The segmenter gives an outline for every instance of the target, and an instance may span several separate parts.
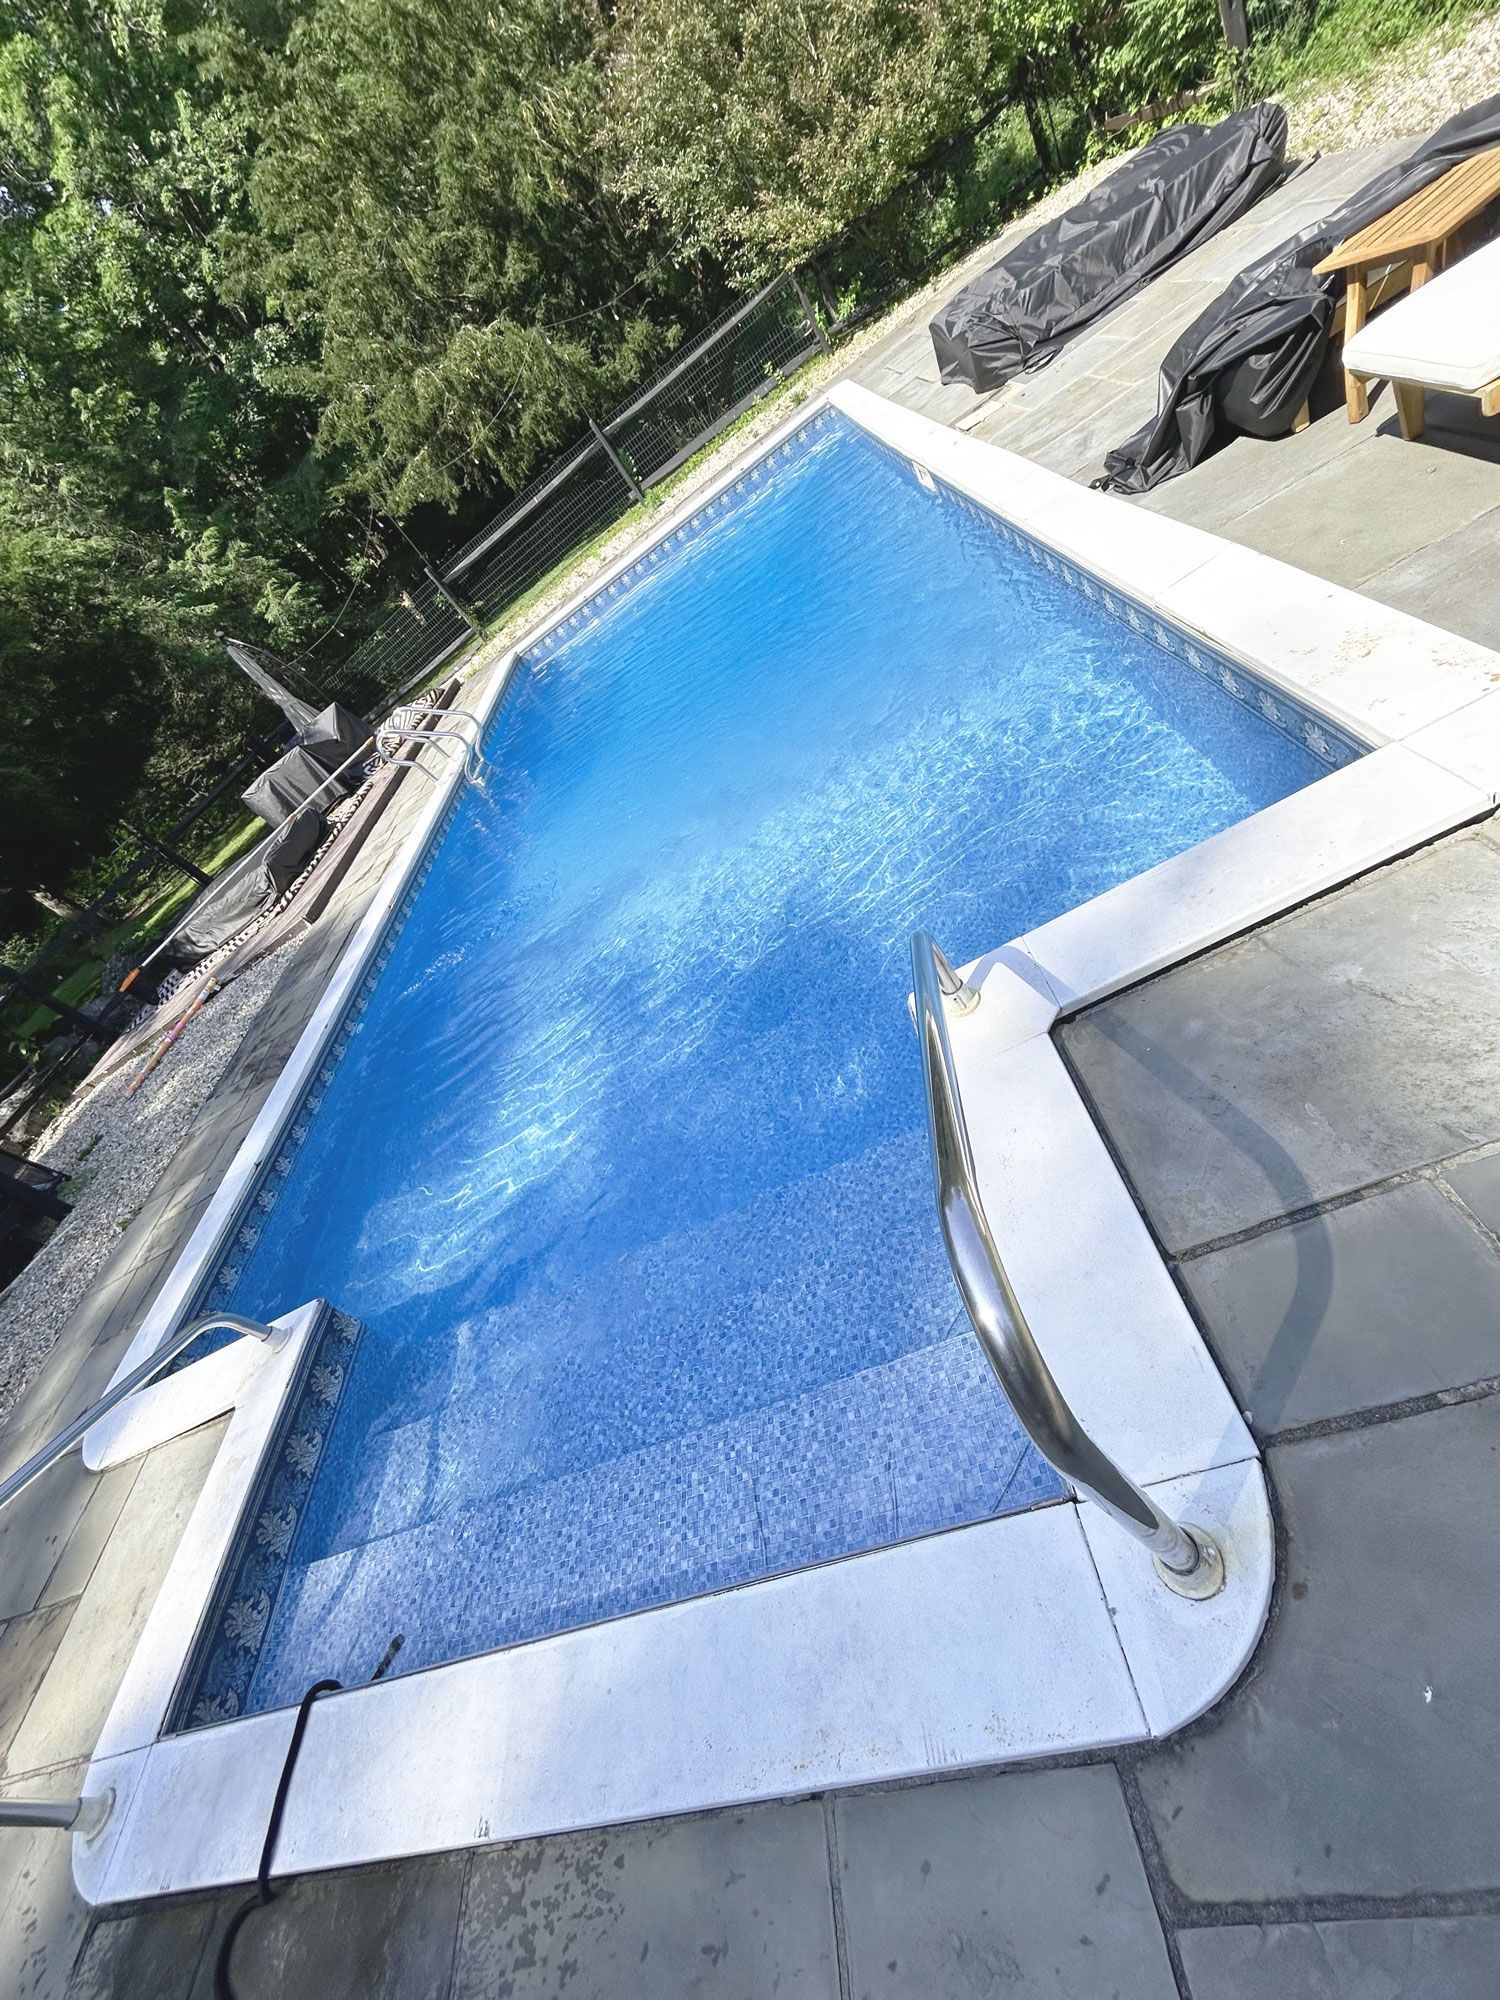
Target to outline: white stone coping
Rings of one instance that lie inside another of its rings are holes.
[[[1125,1469],[1223,1540],[1230,1581],[1210,1604],[1187,1604],[1162,1588],[1138,1548],[1090,1506],[1062,1502],[327,1697],[314,1709],[276,1860],[282,1873],[317,1869],[1162,1736],[1204,1711],[1236,1678],[1261,1632],[1274,1571],[1271,1521],[1256,1449],[1050,1037],[1057,1016],[1189,956],[1479,815],[1500,797],[1500,656],[1208,534],[1106,497],[843,382],[797,412],[746,457],[765,456],[823,402],[972,498],[1380,748],[1263,812],[983,957],[972,970],[984,1004],[951,1026],[982,1191],[1015,1286],[1060,1385],[1086,1427]],[[162,1739],[159,1733],[312,1320],[304,1308],[281,1349],[225,1349],[142,1396],[85,1455],[102,1466],[233,1405],[236,1413],[98,1745],[87,1789],[114,1786],[119,1803],[102,1836],[75,1840],[75,1877],[90,1901],[111,1902],[247,1879],[253,1874],[291,1723],[283,1710]],[[342,1014],[459,777],[445,770],[256,1124],[125,1361],[129,1366],[166,1331],[198,1285]],[[661,520],[660,540],[744,469],[740,462]],[[637,545],[545,623],[567,617],[640,557]],[[502,660],[477,703],[488,716],[523,645]]]

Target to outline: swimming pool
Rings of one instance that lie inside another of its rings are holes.
[[[285,1705],[319,1674],[366,1680],[399,1636],[399,1672],[1058,1498],[1058,1482],[1024,1442],[958,1315],[932,1210],[918,1072],[905,1007],[908,934],[929,927],[959,959],[1054,916],[1296,790],[1357,751],[1324,721],[1061,565],[827,411],[522,659],[487,734],[488,787],[462,793],[204,1302],[271,1314],[312,1295],[332,1298],[364,1326],[356,1347],[331,1327],[260,1490],[178,1714],[185,1723]]]

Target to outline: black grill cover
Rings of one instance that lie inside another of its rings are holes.
[[[1022,369],[1041,365],[1082,328],[1247,211],[1282,175],[1288,123],[1280,107],[1264,102],[1208,128],[1190,123],[1160,133],[1065,213],[1041,227],[949,301],[930,326],[942,381],[968,383],[978,392],[991,390]]]
[[[302,870],[321,837],[324,825],[322,815],[313,806],[304,806],[199,895],[164,956],[178,967],[190,966],[233,937],[282,896]]]
[[[1287,433],[1321,369],[1344,274],[1314,275],[1313,267],[1338,244],[1473,154],[1500,146],[1499,94],[1456,115],[1403,161],[1374,177],[1344,206],[1297,234],[1243,273],[1182,334],[1162,361],[1156,418],[1106,457],[1104,476],[1094,484],[1126,492],[1141,493],[1197,464],[1217,442],[1238,431],[1269,439]]]

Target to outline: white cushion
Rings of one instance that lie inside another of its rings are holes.
[[[1471,394],[1500,377],[1500,243],[1499,239],[1478,247],[1428,283],[1380,313],[1344,344],[1342,360],[1350,372]]]

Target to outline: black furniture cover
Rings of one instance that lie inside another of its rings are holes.
[[[302,870],[321,837],[325,822],[316,807],[303,806],[199,895],[164,956],[178,967],[190,966],[236,935],[283,895]]]
[[[316,797],[323,806],[357,789],[362,780],[357,762],[344,771],[333,787],[325,782],[371,740],[373,732],[363,719],[335,702],[314,717],[296,744],[264,772],[240,795],[247,807],[273,827],[281,825],[308,800]]]
[[[1247,211],[1282,175],[1288,122],[1279,106],[1263,102],[1211,126],[1184,124],[1160,133],[1062,215],[1045,224],[959,292],[930,323],[942,381],[968,383],[978,392],[991,390],[1022,369],[1041,365],[1082,328]]]
[[[1288,433],[1320,370],[1345,274],[1314,275],[1313,267],[1337,245],[1468,157],[1500,145],[1499,94],[1454,116],[1403,161],[1377,175],[1343,206],[1305,229],[1242,273],[1181,335],[1161,363],[1157,417],[1108,455],[1098,487],[1140,493],[1192,467],[1235,431],[1266,438]]]
[[[326,787],[329,770],[312,751],[299,744],[295,746],[259,775],[241,795],[244,804],[272,828],[280,827],[316,795],[326,805],[336,793],[336,788]]]
[[[331,774],[350,759],[359,749],[372,742],[373,730],[364,719],[335,701],[315,716],[299,738],[300,745],[322,765],[326,775]],[[340,780],[341,789],[347,793],[357,789],[361,781],[358,765],[353,765]]]

